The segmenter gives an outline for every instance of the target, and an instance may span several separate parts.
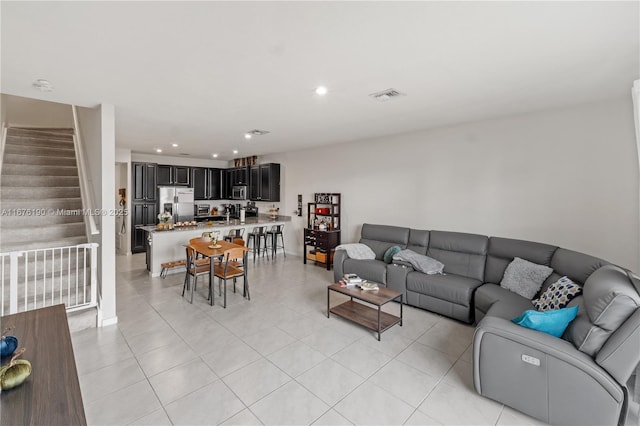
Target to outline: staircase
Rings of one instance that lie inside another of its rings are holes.
[[[0,253],[15,251],[74,245],[87,242],[77,168],[73,137],[73,129],[37,129],[10,127],[7,132],[0,185]],[[72,214],[62,214],[63,210]]]

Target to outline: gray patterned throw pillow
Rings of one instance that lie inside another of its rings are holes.
[[[539,290],[546,279],[554,271],[550,267],[533,263],[523,259],[517,257],[507,266],[502,280],[500,286],[516,293],[530,300],[534,297]]]

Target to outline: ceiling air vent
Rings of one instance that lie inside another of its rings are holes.
[[[271,132],[264,130],[254,129],[247,132],[247,134],[249,134],[253,136],[261,136],[269,133]]]
[[[385,101],[396,98],[404,96],[406,96],[406,94],[402,93],[395,89],[388,89],[383,91],[374,93],[369,95],[369,96],[378,101],[384,102]]]
[[[184,156],[190,156],[190,154],[188,153],[179,153],[179,155]]]

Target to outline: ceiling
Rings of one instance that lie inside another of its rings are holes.
[[[219,159],[275,153],[485,119],[630,95],[631,82],[640,77],[639,2],[142,2],[1,2],[1,93],[83,106],[107,103],[116,105],[116,146],[150,154],[159,147],[167,154],[187,153],[197,158],[211,158],[212,153],[220,153]],[[368,95],[392,87],[407,95],[385,102],[375,101]],[[48,79],[55,88],[53,92],[39,92],[31,86],[36,79]],[[269,130],[269,134],[245,140],[243,134],[250,129]],[[314,88],[322,84],[330,89],[326,96],[315,95]]]

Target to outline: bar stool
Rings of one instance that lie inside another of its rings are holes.
[[[256,255],[260,256],[261,252],[266,253],[268,259],[267,242],[267,235],[265,231],[266,226],[255,226],[252,231],[247,234],[247,247],[253,249],[253,260],[255,264]],[[261,249],[262,241],[264,241],[264,245]]]
[[[243,228],[239,228],[235,229],[230,229],[229,232],[224,238],[225,241],[231,242],[236,238],[243,238],[245,229]]]
[[[283,231],[284,225],[273,225],[269,231],[267,231],[267,235],[270,237],[269,239],[271,243],[272,255],[272,259],[275,259],[277,252],[277,248],[282,248],[283,254],[286,259],[286,254],[284,244]],[[281,241],[283,245],[278,245],[278,236],[280,236]]]

